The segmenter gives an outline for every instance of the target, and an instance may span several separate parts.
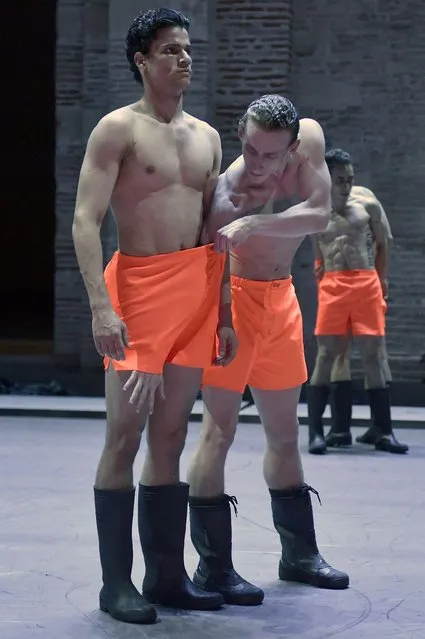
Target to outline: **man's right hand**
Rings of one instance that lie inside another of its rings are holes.
[[[101,356],[105,356],[118,361],[125,359],[125,355],[124,348],[129,346],[129,338],[127,328],[124,323],[111,308],[106,310],[93,311],[92,324],[93,336],[96,349]]]

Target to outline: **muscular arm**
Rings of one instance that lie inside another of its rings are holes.
[[[309,119],[303,141],[301,154],[307,157],[300,165],[298,176],[299,193],[303,201],[276,215],[260,215],[251,217],[252,228],[251,235],[294,237],[298,237],[323,231],[327,226],[331,209],[331,182],[329,172],[324,159],[325,145],[323,133],[319,123]]]
[[[376,198],[372,198],[365,202],[365,207],[370,217],[370,222],[373,238],[376,246],[375,267],[381,280],[386,280],[388,275],[389,258],[392,239],[391,231],[387,217],[381,204]]]
[[[111,306],[103,275],[103,260],[100,230],[118,174],[120,164],[126,148],[126,131],[123,123],[113,116],[106,116],[98,124],[93,131],[88,142],[80,174],[72,232],[75,249],[80,270],[88,294],[91,310],[97,310]]]
[[[204,226],[203,239],[207,242],[211,242],[214,236],[216,223],[212,213],[212,204],[220,173],[222,158],[222,150],[220,136],[213,128],[212,133],[212,140],[214,148],[214,159],[213,168],[204,190],[203,199],[203,212]],[[230,274],[230,260],[229,255],[227,252],[222,281],[220,297],[219,326],[232,326],[231,303]]]

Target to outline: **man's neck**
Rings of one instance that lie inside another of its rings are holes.
[[[179,119],[182,115],[182,104],[183,100],[182,95],[178,95],[160,94],[148,88],[141,99],[141,105],[144,112],[160,122],[169,123],[173,120]]]

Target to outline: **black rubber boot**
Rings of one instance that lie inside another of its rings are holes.
[[[279,534],[282,547],[282,553],[279,565],[279,579],[289,581],[309,584],[320,588],[333,589],[346,589],[349,584],[349,576],[345,573],[337,570],[330,566],[319,553],[316,541],[313,513],[310,495],[310,490],[318,496],[318,492],[304,483],[301,486],[285,490],[270,490],[274,526]]]
[[[306,389],[307,393],[308,414],[309,434],[309,454],[324,454],[326,451],[326,445],[325,441],[322,417],[328,402],[330,390],[330,386],[324,385],[313,385],[309,384]]]
[[[396,438],[392,429],[391,410],[389,388],[385,387],[381,388],[368,389],[369,400],[372,414],[374,419],[374,426],[378,434],[374,443],[375,449],[396,454],[403,454],[409,451],[408,446],[399,442]]]
[[[96,518],[99,542],[100,559],[102,568],[103,585],[99,598],[99,606],[101,610],[108,613],[114,618],[120,621],[139,624],[153,624],[157,619],[156,609],[147,603],[131,581],[133,559],[132,530],[135,490],[101,490],[94,488],[94,494]]]
[[[352,446],[352,436],[350,431],[352,414],[352,385],[351,381],[339,381],[331,384],[330,402],[332,419],[331,420],[331,428],[325,438],[327,447],[348,447]]]
[[[145,577],[143,583],[143,594],[149,602],[175,608],[191,610],[218,610],[225,601],[219,593],[206,592],[192,583],[187,574],[184,563],[184,546],[186,527],[189,485],[181,483],[177,485],[157,486],[147,486],[139,485],[139,532],[145,563]]]
[[[236,507],[237,499],[224,494],[214,498],[189,498],[190,511],[191,539],[200,557],[199,563],[193,579],[194,583],[205,590],[212,592],[219,592],[227,604],[248,606],[261,604],[264,598],[264,592],[241,577],[234,569],[232,559],[232,531],[230,502],[237,513]]]
[[[361,443],[359,444],[375,445],[379,439],[380,435],[379,431],[376,426],[375,416],[372,408],[374,407],[370,406],[371,418],[371,426],[366,430],[364,434],[356,437],[356,442]],[[387,387],[390,388],[390,383],[387,383]]]

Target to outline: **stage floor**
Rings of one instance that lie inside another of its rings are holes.
[[[216,613],[181,612],[159,609],[160,622],[153,626],[133,626],[116,622],[97,609],[100,575],[92,498],[93,477],[104,436],[103,420],[2,416],[0,422],[0,638],[5,639],[146,639],[228,639],[322,639],[335,636],[352,639],[422,639],[425,635],[425,544],[425,494],[424,487],[425,430],[403,429],[398,436],[412,447],[408,456],[394,456],[356,445],[351,451],[332,452],[320,458],[306,453],[307,428],[301,428],[301,447],[307,481],[320,492],[323,508],[314,500],[317,534],[322,553],[334,566],[350,573],[352,587],[342,592],[325,591],[277,581],[279,542],[271,521],[269,497],[261,476],[263,433],[257,423],[242,423],[227,463],[227,492],[239,499],[239,516],[233,519],[235,566],[241,574],[264,588],[266,595],[263,605],[255,608],[227,607]],[[182,478],[199,431],[200,423],[191,423],[182,465]],[[135,563],[134,580],[138,586],[144,573],[136,526],[134,530]],[[187,535],[186,564],[191,575],[197,558]],[[143,449],[135,464],[139,471]]]

